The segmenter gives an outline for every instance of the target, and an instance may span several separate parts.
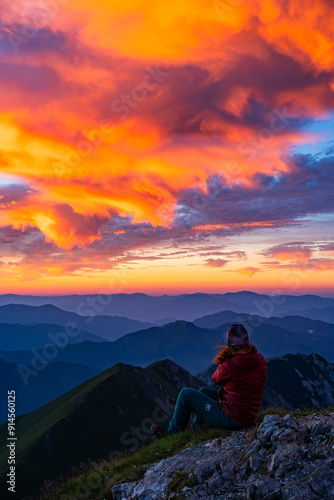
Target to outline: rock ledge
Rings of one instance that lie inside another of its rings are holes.
[[[314,500],[334,500],[334,412],[325,416],[313,414],[305,417],[267,415],[254,436],[254,430],[235,431],[228,437],[224,439],[219,438],[184,450],[177,455],[159,462],[150,467],[140,481],[115,485],[112,489],[112,499],[117,500],[133,499],[138,500],[179,499],[208,500],[224,499],[243,500]],[[177,474],[182,476],[184,485],[180,492],[174,492],[172,486]]]

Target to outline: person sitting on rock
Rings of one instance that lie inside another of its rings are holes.
[[[192,430],[204,422],[213,427],[234,430],[238,430],[252,426],[256,422],[267,375],[267,362],[254,345],[249,343],[249,338],[246,328],[241,324],[232,324],[228,329],[226,339],[227,346],[220,346],[220,352],[213,360],[218,366],[211,379],[218,386],[222,386],[219,390],[203,386],[200,390],[189,388],[182,389],[178,396],[173,416],[168,427],[169,434],[185,430],[192,412],[194,412],[194,419],[192,425]],[[153,431],[157,438],[163,434],[163,430],[155,425]]]

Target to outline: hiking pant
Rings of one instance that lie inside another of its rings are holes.
[[[194,412],[194,420],[191,428],[196,428],[200,423],[205,422],[212,427],[223,428],[232,430],[236,430],[244,428],[244,426],[234,421],[224,413],[219,402],[218,389],[206,387],[202,387],[199,391],[191,388],[184,388],[179,393],[175,407],[173,416],[169,424],[168,431],[171,434],[185,429],[188,423],[191,413]]]

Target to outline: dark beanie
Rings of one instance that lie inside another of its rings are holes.
[[[236,347],[249,346],[249,339],[247,331],[245,327],[241,324],[233,324],[228,328],[227,335],[227,345],[232,347]]]

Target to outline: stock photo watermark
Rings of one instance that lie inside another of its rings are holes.
[[[16,482],[16,444],[17,440],[16,431],[16,394],[15,390],[10,390],[7,392],[8,402],[8,415],[7,434],[8,432],[7,440],[8,458],[7,462],[9,466],[7,476],[8,491],[15,494]]]
[[[32,355],[31,361],[29,365],[18,365],[17,369],[25,386],[28,386],[30,377],[35,377],[47,367],[49,363],[55,360],[61,351],[71,344],[71,338],[77,337],[82,332],[82,328],[74,321],[68,321],[64,327],[64,329],[56,333],[49,332],[47,335],[51,342],[40,349],[33,349],[30,351]],[[79,303],[75,312],[84,318],[85,323],[90,324],[98,314],[101,314],[105,308],[112,302],[114,293],[121,293],[129,283],[128,279],[125,275],[126,271],[124,269],[114,270],[111,278],[105,288],[101,289],[97,295],[86,297]]]
[[[152,427],[154,425],[162,425],[168,423],[172,417],[175,405],[175,401],[168,398],[163,399],[158,398],[154,400],[155,406],[150,416],[145,418],[136,426],[133,425],[120,436],[120,449],[133,453],[143,446],[143,444],[150,440],[153,434]],[[118,450],[114,450],[108,455],[108,460],[111,461],[122,457],[122,451]]]
[[[44,0],[37,3],[35,7],[30,12],[26,24],[18,24],[11,25],[1,22],[0,29],[5,34],[5,38],[15,54],[19,54],[23,47],[27,45],[31,41],[32,41],[41,30],[46,29],[49,24],[60,11],[62,6],[65,6],[69,4],[71,0]]]
[[[114,129],[117,122],[111,118],[115,115],[119,115],[119,120],[123,121],[130,116],[131,112],[137,108],[144,101],[158,88],[170,74],[170,72],[160,68],[157,64],[155,67],[148,66],[144,67],[146,72],[140,83],[133,86],[129,93],[123,93],[117,98],[113,99],[110,105],[110,110],[112,114],[100,120],[96,128],[89,130],[82,130],[83,137],[74,144],[67,147],[67,151],[64,157],[61,161],[53,160],[52,166],[55,173],[60,174],[68,170],[68,168],[72,169],[76,168],[105,142],[107,143],[107,137]]]
[[[256,134],[247,140],[240,143],[237,149],[238,153],[245,157],[245,161],[252,162],[257,159],[260,154],[265,150],[276,135],[282,133],[288,126],[294,115],[289,114],[286,106],[279,110],[275,108],[273,108],[267,127],[262,127]],[[222,194],[226,181],[228,182],[236,178],[236,176],[242,172],[242,164],[238,161],[229,161],[224,164],[223,169],[216,174],[210,187],[210,191],[207,195],[201,192],[196,193],[192,200],[192,207],[198,210],[200,210],[208,206],[211,201],[215,199],[218,195]]]
[[[221,21],[225,21],[229,15],[234,13],[235,9],[243,3],[243,0],[213,0],[212,5],[219,18]]]

